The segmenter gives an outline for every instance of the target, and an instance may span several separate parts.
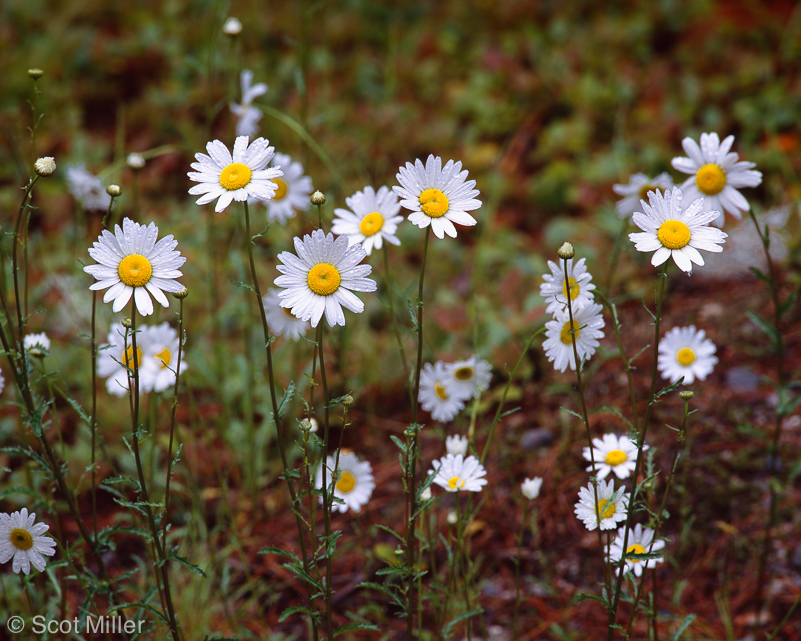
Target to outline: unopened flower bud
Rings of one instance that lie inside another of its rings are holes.
[[[354,399],[351,395],[347,395],[341,399],[341,404],[347,408],[348,408],[353,405],[354,401]]]
[[[142,169],[145,165],[145,159],[141,154],[136,152],[131,152],[127,157],[126,161],[129,168],[135,171]]]
[[[39,176],[46,177],[52,175],[56,169],[56,164],[53,157],[41,157],[34,162],[34,170]]]
[[[447,523],[451,525],[453,525],[457,523],[458,519],[458,517],[455,511],[449,511],[447,515]]]
[[[181,300],[185,299],[188,295],[188,290],[185,286],[182,289],[176,292],[171,293],[176,299]]]
[[[300,428],[305,431],[312,433],[316,433],[318,430],[318,424],[316,420],[312,417],[300,421]]]
[[[121,195],[122,191],[120,186],[116,184],[111,184],[106,187],[106,193],[113,198],[119,197]]]
[[[679,393],[679,397],[684,400],[688,401],[693,398],[695,392],[691,391],[682,391],[680,392]]]
[[[569,242],[565,242],[559,249],[557,253],[561,259],[572,259],[575,255],[575,251],[573,247]]]
[[[432,498],[432,494],[430,486],[429,486],[422,492],[420,496],[420,500],[423,502],[430,500]]]
[[[316,206],[321,206],[326,203],[326,198],[324,194],[318,190],[311,195],[310,200],[311,203]]]
[[[32,79],[37,80],[43,76],[43,70],[38,68],[32,68],[27,71],[28,76]]]
[[[122,326],[127,329],[131,329],[132,327],[132,320],[129,318],[123,318],[121,322]]]
[[[229,17],[224,24],[223,29],[224,33],[229,36],[234,37],[240,34],[242,30],[242,24],[237,18],[233,17]]]

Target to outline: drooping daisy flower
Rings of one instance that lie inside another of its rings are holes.
[[[637,446],[629,437],[624,435],[619,437],[613,434],[604,434],[602,438],[594,438],[592,441],[594,446],[591,459],[589,447],[583,447],[583,457],[588,461],[595,460],[595,474],[598,479],[605,479],[611,471],[620,479],[627,478],[634,471],[637,455]],[[592,463],[585,471],[593,472]],[[643,451],[649,449],[649,445],[643,445]]]
[[[454,435],[446,437],[446,453],[455,455],[460,454],[463,456],[467,455],[469,444],[468,438],[457,435]]]
[[[552,314],[559,310],[567,309],[568,294],[563,265],[549,260],[548,265],[551,270],[551,274],[543,274],[543,282],[540,286],[540,294],[548,305],[545,312]],[[592,277],[585,267],[585,258],[580,259],[574,263],[574,259],[570,258],[567,262],[568,281],[570,285],[570,297],[571,305],[574,311],[594,301],[594,296],[592,292],[596,286],[591,283]]]
[[[310,321],[312,327],[316,327],[324,313],[330,326],[345,325],[344,307],[355,313],[363,313],[364,303],[350,291],[371,292],[377,290],[375,281],[366,277],[372,270],[372,266],[359,264],[366,256],[364,249],[359,245],[349,246],[346,238],[340,237],[335,240],[331,232],[327,235],[319,229],[301,239],[295,236],[294,241],[297,256],[290,252],[283,252],[277,256],[281,263],[276,267],[282,274],[273,282],[284,289],[278,293],[282,306],[291,309],[292,314],[301,319]]]
[[[144,367],[144,348],[142,341],[147,325],[137,329],[137,356],[134,360],[133,344],[131,332],[123,327],[119,322],[111,325],[106,343],[100,345],[98,349],[97,371],[99,376],[107,378],[106,385],[108,392],[117,396],[124,396],[129,388],[128,381],[129,369],[133,370],[135,363],[139,364],[139,371],[140,391],[147,391],[153,389],[153,383],[152,379],[155,373],[155,367]]]
[[[671,257],[679,268],[689,274],[692,269],[692,263],[702,266],[704,262],[699,249],[712,252],[722,252],[721,245],[728,234],[707,225],[718,216],[718,211],[702,211],[705,202],[700,198],[692,202],[686,209],[682,210],[682,191],[675,187],[664,195],[654,192],[649,193],[650,204],[641,201],[644,213],[635,212],[632,218],[634,222],[643,232],[628,234],[638,251],[645,252],[655,251],[651,261],[652,265],[659,266]]]
[[[396,194],[385,186],[380,187],[377,194],[371,186],[366,187],[345,200],[351,211],[340,208],[335,209],[332,230],[334,234],[347,236],[351,245],[361,243],[369,257],[373,249],[381,249],[383,240],[394,245],[400,245],[400,241],[395,235],[399,223],[403,220],[403,216],[398,215],[401,207]]]
[[[27,508],[17,512],[0,514],[0,563],[4,563],[13,558],[12,570],[16,573],[23,572],[29,575],[32,564],[38,571],[44,571],[46,564],[45,556],[53,556],[55,552],[56,540],[43,535],[50,527],[44,523],[35,524],[36,513],[28,514]]]
[[[276,153],[270,165],[283,171],[283,176],[271,179],[277,186],[275,194],[270,200],[262,201],[253,200],[256,202],[261,202],[267,207],[268,221],[276,221],[282,224],[296,215],[296,211],[306,211],[310,205],[310,195],[312,191],[312,182],[310,177],[304,175],[304,171],[302,165],[285,154]]]
[[[652,543],[654,535],[654,530],[647,528],[643,528],[641,524],[637,524],[629,533],[628,542],[626,553],[642,554],[656,552],[663,549],[666,541],[660,540]],[[663,561],[663,558],[643,559],[645,560],[626,558],[625,572],[633,571],[637,577],[641,576],[644,569],[648,569]],[[619,529],[609,550],[608,559],[615,564],[620,561],[623,555],[623,550],[625,527]]]
[[[667,379],[674,383],[683,377],[683,385],[692,384],[696,378],[703,381],[712,371],[718,360],[715,355],[716,347],[710,339],[706,338],[704,330],[696,330],[695,325],[687,327],[677,327],[667,332],[659,345],[658,368],[663,378]]]
[[[106,192],[101,178],[94,175],[86,169],[84,163],[68,166],[65,171],[65,175],[69,193],[82,204],[83,209],[90,211],[102,211],[108,208],[111,198]]]
[[[464,406],[469,397],[464,393],[450,388],[453,378],[449,365],[439,361],[433,365],[429,363],[424,364],[420,374],[419,403],[424,410],[431,412],[432,418],[437,421],[444,422],[452,420]]]
[[[673,181],[669,174],[664,172],[652,179],[642,173],[637,173],[632,175],[628,184],[613,184],[613,191],[624,197],[615,204],[618,217],[627,218],[640,209],[640,200],[647,200],[649,191],[657,191],[664,193],[673,188]]]
[[[270,288],[267,293],[263,298],[264,309],[268,324],[272,332],[277,335],[296,341],[311,327],[310,323],[294,316],[289,309],[282,307],[278,289]]]
[[[51,345],[50,340],[44,332],[41,333],[29,334],[24,337],[23,344],[25,350],[35,355],[41,355],[45,351],[49,351]]]
[[[468,456],[448,454],[446,456],[432,463],[432,473],[437,472],[433,482],[450,492],[467,491],[479,492],[487,484],[486,471],[475,456]]]
[[[468,399],[474,398],[487,389],[491,379],[491,367],[488,362],[473,355],[468,359],[452,363],[449,367],[452,379],[446,387],[458,396],[464,396]]]
[[[344,504],[333,502],[333,509],[345,513],[349,508],[358,513],[362,506],[368,502],[375,487],[371,464],[367,461],[360,462],[353,452],[341,452],[339,459],[338,477],[334,486],[334,497],[344,500]],[[334,477],[335,457],[327,456],[326,461],[327,471],[326,475],[327,483],[330,484]],[[316,473],[316,480],[315,484],[318,489],[322,488],[322,467],[319,466]],[[319,500],[322,502],[322,495]]]
[[[201,184],[193,186],[188,193],[192,195],[202,195],[195,203],[202,205],[218,199],[214,211],[220,213],[233,201],[242,202],[251,197],[261,200],[268,200],[274,196],[278,187],[273,179],[284,175],[280,168],[267,168],[275,149],[269,145],[269,141],[261,137],[256,139],[249,146],[247,136],[238,136],[234,142],[233,156],[221,141],[215,140],[207,144],[208,155],[196,152],[195,157],[198,162],[192,163],[191,167],[196,170],[187,174],[190,179]]]
[[[616,492],[614,488],[614,480],[606,481],[600,480],[597,485],[597,491],[598,503],[595,502],[595,490],[591,483],[586,487],[582,487],[579,492],[579,499],[574,510],[578,518],[582,520],[588,530],[594,530],[598,525],[598,515],[600,515],[600,530],[607,530],[616,527],[616,523],[625,519],[630,494],[624,492],[623,486]]]
[[[737,189],[744,187],[756,187],[763,181],[761,172],[753,170],[756,163],[738,160],[738,153],[729,152],[735,137],[730,135],[720,143],[717,133],[702,133],[700,137],[700,147],[690,136],[683,139],[682,146],[689,157],[677,157],[672,159],[672,166],[680,172],[693,175],[680,186],[690,201],[703,196],[707,208],[715,210],[720,214],[714,219],[714,225],[722,226],[724,219],[723,210],[727,211],[739,220],[743,212],[750,209],[749,203]]]
[[[540,477],[535,477],[531,479],[526,478],[521,485],[521,490],[523,494],[527,499],[532,500],[536,499],[539,495],[543,479]]]
[[[401,199],[401,205],[412,212],[407,219],[418,227],[424,228],[430,225],[435,235],[441,239],[447,234],[451,237],[456,237],[456,229],[454,223],[472,227],[477,221],[467,212],[481,207],[481,201],[475,198],[480,193],[475,188],[475,180],[466,181],[468,170],[461,171],[462,163],[449,160],[443,168],[441,158],[429,155],[425,165],[417,158],[414,165],[407,163],[405,167],[401,167],[396,177],[400,185],[392,188]]]
[[[240,79],[242,98],[241,104],[231,103],[230,108],[233,114],[237,116],[238,120],[236,126],[236,135],[252,137],[258,132],[258,123],[264,113],[252,104],[254,99],[266,93],[269,87],[264,83],[258,83],[252,86],[252,80],[254,75],[252,71],[246,69],[241,72]]]
[[[145,227],[125,217],[122,228],[116,224],[114,234],[105,229],[88,253],[100,264],[83,267],[85,271],[100,281],[90,286],[90,290],[108,289],[104,296],[104,302],[113,301],[113,312],[119,312],[133,296],[139,313],[146,317],[154,312],[150,294],[164,307],[168,307],[168,300],[163,292],[178,292],[184,287],[174,279],[183,275],[178,269],[187,259],[174,250],[178,243],[170,234],[156,242],[158,230],[154,222]]]
[[[178,361],[179,339],[178,332],[166,322],[156,326],[142,326],[140,334],[137,338],[137,350],[141,349],[143,353],[142,370],[148,369],[143,378],[140,371],[140,379],[148,385],[142,385],[143,391],[152,391],[161,392],[174,386]],[[184,372],[187,367],[184,352],[181,359],[180,373]]]
[[[592,356],[599,345],[599,339],[603,337],[605,333],[601,329],[605,325],[600,304],[591,303],[573,312],[572,327],[568,309],[558,310],[554,315],[554,319],[546,323],[546,340],[542,344],[549,362],[553,360],[556,371],[564,372],[568,365],[573,371],[577,368],[572,344],[574,335],[579,361],[586,359]]]

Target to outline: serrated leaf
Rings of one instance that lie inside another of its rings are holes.
[[[167,555],[167,559],[172,559],[176,561],[197,575],[206,578],[207,576],[205,572],[198,566],[190,562],[187,558],[179,556],[173,548]]]
[[[444,631],[446,635],[449,635],[453,627],[462,621],[483,613],[483,608],[477,608],[461,614],[451,621],[444,627]]]
[[[600,596],[596,595],[591,595],[584,593],[579,593],[575,598],[576,604],[581,603],[586,600],[591,600],[599,602],[603,604],[608,607],[609,605],[606,599]]]
[[[334,631],[333,636],[334,637],[338,636],[346,632],[358,630],[380,630],[379,627],[371,624],[361,623],[352,624],[341,626]]]
[[[769,337],[775,346],[779,343],[778,336],[774,327],[752,310],[749,310],[744,313],[758,328]]]
[[[316,613],[311,609],[305,606],[293,606],[284,610],[280,615],[278,621],[281,622],[285,621],[286,619],[294,614],[301,613],[311,617],[314,617]]]

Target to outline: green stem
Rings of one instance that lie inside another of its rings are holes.
[[[526,519],[528,515],[528,508],[529,500],[524,503],[518,542],[517,555],[515,565],[515,602],[511,635],[511,639],[517,639],[516,632],[517,628],[520,600],[520,569],[523,540],[526,524]]]
[[[325,546],[326,551],[330,545],[331,529],[331,514],[333,507],[333,495],[334,479],[338,465],[339,449],[337,453],[337,457],[332,474],[332,485],[330,494],[327,479],[327,456],[329,440],[329,397],[325,367],[323,343],[324,326],[321,318],[317,330],[318,355],[320,366],[320,372],[323,391],[323,424],[324,436],[322,472],[322,486],[324,510]],[[331,554],[326,552],[325,560],[326,566],[325,598],[326,608],[326,626],[328,637],[332,637],[334,631],[332,621],[332,567]]]
[[[167,468],[165,484],[165,522],[163,531],[162,546],[166,550],[167,526],[167,520],[166,515],[168,514],[170,498],[170,486],[173,466],[172,457],[173,445],[176,428],[176,412],[178,404],[178,391],[183,352],[184,338],[183,324],[184,298],[179,298],[179,310],[178,333],[179,339],[177,361],[175,371],[175,381],[173,389],[173,395],[170,422],[170,432],[167,461]]]
[[[404,371],[404,384],[408,389],[409,381],[409,369],[396,315],[394,307],[391,273],[389,269],[387,244],[385,242],[382,246],[383,259],[387,296],[389,304],[390,314],[392,318],[395,335]],[[413,399],[410,399],[413,405]]]

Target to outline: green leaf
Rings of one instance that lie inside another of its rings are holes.
[[[671,637],[670,641],[678,641],[683,633],[692,623],[697,616],[694,614],[689,614],[684,620],[676,631]]]
[[[750,320],[770,338],[774,345],[779,345],[779,338],[774,327],[753,311],[749,310],[744,313]]]
[[[403,453],[405,456],[408,452],[408,449],[406,445],[397,437],[391,434],[390,438]]]
[[[405,543],[405,540],[403,536],[396,532],[390,527],[379,524],[377,524],[376,527],[387,532],[397,538],[401,543]]]
[[[190,562],[184,557],[179,556],[174,548],[167,555],[167,559],[172,559],[176,561],[197,575],[206,578],[207,576],[205,572],[198,566]]]
[[[753,274],[763,281],[769,285],[771,284],[771,279],[763,272],[755,266],[748,267]]]
[[[278,621],[282,622],[294,614],[299,613],[313,618],[316,614],[315,611],[305,606],[294,606],[284,610],[279,617]]]
[[[229,280],[234,286],[247,289],[251,291],[255,292],[255,290],[253,286],[249,284],[244,282],[236,281],[229,279]]]
[[[606,599],[600,596],[596,595],[591,595],[584,593],[579,593],[575,598],[576,604],[581,603],[586,600],[591,600],[599,602],[603,604],[608,607],[609,605]]]
[[[292,559],[297,563],[301,563],[300,559],[295,553],[291,551],[287,551],[280,548],[274,547],[265,547],[260,549],[257,554],[274,554],[279,555],[286,556]]]
[[[449,635],[453,627],[462,621],[483,613],[483,608],[477,608],[461,614],[451,621],[444,627],[444,631],[446,635]]]
[[[332,636],[335,637],[346,632],[358,630],[380,630],[379,627],[371,624],[361,623],[356,623],[338,627],[334,632]]]
[[[576,412],[562,406],[561,405],[560,409],[572,415],[577,418],[583,422],[584,421],[584,417]]]

